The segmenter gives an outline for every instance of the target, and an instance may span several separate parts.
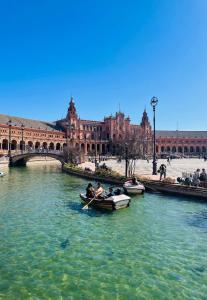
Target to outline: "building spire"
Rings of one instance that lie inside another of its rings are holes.
[[[69,105],[67,116],[66,118],[69,119],[73,118],[77,118],[77,114],[74,100],[72,96],[71,96],[70,100]]]

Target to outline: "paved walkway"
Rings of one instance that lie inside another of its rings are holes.
[[[193,158],[185,158],[181,159],[175,159],[171,160],[170,165],[168,164],[166,159],[159,159],[157,163],[157,167],[160,168],[159,167],[163,162],[167,167],[167,177],[171,177],[176,179],[178,177],[182,176],[182,172],[192,173],[198,168],[202,169],[203,168],[207,169],[207,160],[205,163],[203,159]],[[149,163],[145,160],[137,160],[136,163],[136,169],[135,174],[137,175],[146,177],[154,179],[159,179],[159,175],[155,176],[152,176],[152,160],[149,161]],[[104,162],[107,166],[118,172],[123,175],[124,175],[125,171],[125,164],[124,159],[121,163],[117,163],[117,161],[113,159]],[[94,163],[87,162],[83,164],[82,165],[83,168],[88,167],[92,169],[93,171],[95,168]]]

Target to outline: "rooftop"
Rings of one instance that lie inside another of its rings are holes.
[[[56,125],[56,122],[48,122],[36,120],[29,119],[18,117],[6,115],[0,114],[0,124],[8,125],[9,120],[11,120],[11,125],[14,126],[20,126],[24,125],[26,127],[24,128],[29,128],[45,130],[56,131],[61,131],[61,128]]]
[[[181,131],[177,130],[173,131],[165,130],[157,130],[156,133],[156,137],[160,137],[165,138],[169,137],[180,138],[207,138],[207,131]]]

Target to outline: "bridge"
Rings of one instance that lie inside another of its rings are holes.
[[[26,151],[19,153],[11,154],[11,156],[9,158],[9,165],[10,167],[19,166],[26,166],[27,161],[28,161],[34,157],[50,157],[55,159],[61,162],[62,166],[66,161],[66,160],[62,151],[56,150],[57,151],[53,150],[44,149],[43,151],[34,150]]]

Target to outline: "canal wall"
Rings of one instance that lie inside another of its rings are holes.
[[[115,185],[120,186],[122,186],[125,180],[126,180],[125,177],[121,176],[117,178],[117,177],[107,175],[107,176],[103,174],[98,174],[92,171],[86,171],[81,168],[74,166],[70,166],[66,164],[62,167],[63,172],[79,177],[91,180],[93,180],[101,182]]]

